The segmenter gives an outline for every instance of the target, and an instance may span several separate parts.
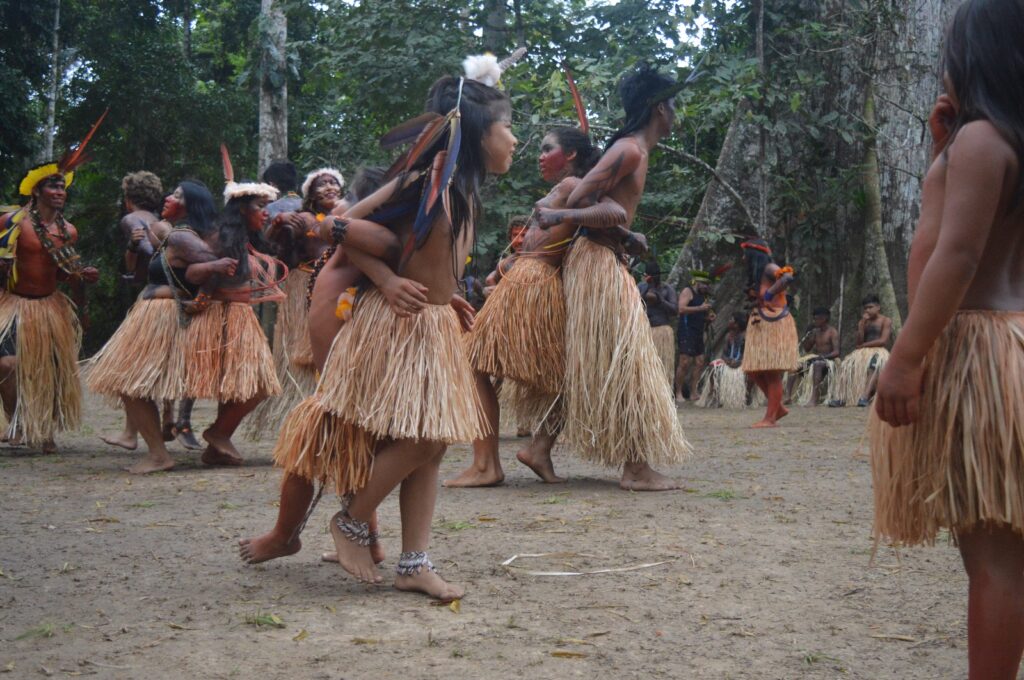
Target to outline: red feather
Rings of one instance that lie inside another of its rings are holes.
[[[92,138],[109,111],[109,106],[94,124],[75,150],[67,152],[58,163],[58,167],[62,173],[70,172],[83,163],[88,159],[84,152],[89,142]]]
[[[229,152],[225,144],[221,143],[220,147],[222,164],[224,177],[226,183],[234,182],[234,174]]]
[[[428,112],[396,126],[383,135],[380,140],[381,149],[389,150],[416,140],[429,125],[441,117],[439,113]]]
[[[734,263],[728,262],[711,271],[711,279],[718,279],[733,268]]]
[[[571,71],[563,64],[563,68],[572,97],[579,121],[581,131],[585,134],[589,134],[589,123],[583,102],[574,80]]]

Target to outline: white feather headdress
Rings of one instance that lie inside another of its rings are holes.
[[[230,181],[226,184],[223,195],[226,202],[236,198],[247,197],[265,197],[271,201],[276,200],[279,194],[278,188],[268,184],[251,182],[241,183]]]
[[[474,80],[490,87],[497,86],[503,72],[520,60],[526,53],[526,47],[520,47],[507,57],[499,62],[496,56],[489,53],[467,56],[463,62],[465,77],[470,80]]]
[[[315,179],[322,175],[328,175],[334,178],[338,183],[341,188],[345,188],[345,181],[343,175],[337,169],[324,167],[310,172],[303,183],[301,189],[302,197],[307,197],[309,189]]]

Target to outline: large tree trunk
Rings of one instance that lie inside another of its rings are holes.
[[[485,4],[483,19],[482,41],[484,50],[492,53],[501,58],[504,54],[508,38],[507,15],[507,7],[506,0],[487,0]]]
[[[61,0],[55,0],[55,5],[51,47],[52,51],[51,62],[51,76],[50,89],[47,97],[46,118],[42,153],[41,160],[47,162],[54,160],[54,143],[56,127],[56,106],[62,75],[60,61],[60,45],[59,41]]]
[[[261,0],[260,34],[261,38],[261,64],[259,122],[258,175],[274,160],[287,158],[288,151],[287,128],[287,75],[286,52],[287,20],[280,0]]]

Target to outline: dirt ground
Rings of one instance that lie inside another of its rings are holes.
[[[693,678],[948,678],[966,676],[966,580],[953,546],[880,553],[872,567],[870,471],[860,447],[864,409],[796,409],[780,430],[760,435],[746,428],[758,413],[682,408],[680,418],[699,455],[671,473],[685,481],[686,491],[657,494],[625,493],[616,488],[616,472],[580,463],[566,450],[557,451],[557,468],[571,477],[565,486],[540,485],[513,457],[519,443],[513,436],[501,439],[508,482],[499,489],[443,490],[438,503],[432,556],[446,577],[468,588],[459,612],[389,588],[372,590],[348,580],[338,566],[318,561],[331,539],[324,529],[337,501],[325,498],[312,519],[300,554],[252,568],[236,558],[236,539],[269,529],[275,517],[280,472],[270,465],[271,441],[245,445],[248,465],[240,469],[203,469],[196,455],[173,449],[182,462],[177,470],[140,479],[121,472],[135,454],[108,448],[95,435],[118,428],[120,418],[95,399],[88,404],[87,427],[52,457],[6,449],[0,453],[3,526],[0,530],[0,669],[13,677],[91,675],[107,678]],[[392,496],[381,509],[389,569],[399,550],[397,500]],[[664,563],[628,572],[570,576],[531,576],[524,571],[582,571]],[[447,456],[442,473],[450,477],[469,460],[468,447],[457,446]],[[523,553],[561,553],[556,556],[517,559],[509,570],[501,562]],[[210,408],[197,410],[197,424],[209,421]],[[255,624],[274,615],[284,627]]]

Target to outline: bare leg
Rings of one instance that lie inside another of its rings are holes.
[[[825,380],[826,370],[826,365],[822,362],[815,362],[812,367],[812,387],[811,402],[813,406],[818,406],[821,401],[821,389]]]
[[[802,374],[800,370],[793,372],[787,377],[784,395],[784,404],[788,405],[792,403],[795,384]]]
[[[264,395],[259,395],[245,402],[230,402],[218,404],[218,416],[214,423],[203,433],[203,437],[209,444],[202,456],[202,461],[208,465],[223,465],[234,466],[241,465],[243,461],[240,454],[230,439],[243,419],[264,399]]]
[[[476,371],[476,387],[482,403],[490,434],[473,442],[473,461],[469,467],[454,478],[444,482],[445,487],[483,487],[500,485],[505,479],[499,456],[498,433],[500,416],[497,395],[489,377],[485,374]]]
[[[558,434],[548,434],[543,427],[532,439],[529,444],[517,453],[517,460],[528,467],[543,481],[550,484],[564,483],[566,479],[555,474],[551,456],[551,452]]]
[[[776,427],[777,421],[777,411],[781,406],[781,402],[775,405],[773,397],[773,382],[771,377],[774,372],[764,371],[758,371],[749,374],[757,386],[765,395],[767,402],[766,412],[764,418],[751,427],[759,429]]]
[[[196,438],[191,425],[191,416],[195,400],[190,398],[180,400],[178,407],[178,417],[174,427],[175,437],[180,444],[187,449],[192,450],[198,450],[204,448]]]
[[[704,355],[693,357],[693,366],[690,378],[690,401],[696,401],[700,399],[699,390],[699,382],[705,361]]]
[[[625,463],[620,481],[620,488],[631,491],[667,491],[681,488],[681,483],[657,472],[646,462],[639,462],[635,463]]]
[[[145,400],[124,397],[124,403],[129,419],[136,425],[148,449],[147,457],[126,470],[134,474],[144,474],[153,472],[169,470],[174,467],[175,462],[166,449],[161,430],[159,413],[154,402]]]
[[[687,371],[689,367],[691,358],[687,354],[680,353],[678,359],[676,370],[675,391],[675,397],[678,402],[684,400],[683,387],[686,383]]]
[[[17,364],[15,355],[0,357],[0,398],[8,422],[12,422],[17,403]],[[15,445],[19,444],[17,434],[9,430],[3,435],[3,441]]]
[[[314,485],[304,478],[291,474],[286,474],[282,483],[278,516],[274,527],[270,532],[258,537],[239,540],[239,553],[244,562],[254,564],[297,553],[301,548],[301,542],[295,533],[304,518],[314,495]]]
[[[970,531],[958,533],[957,537],[964,564],[969,577],[968,642],[969,680],[1012,680],[1016,678],[1024,648],[1024,539],[1007,526],[982,525]]]
[[[101,440],[109,445],[115,446],[133,451],[137,448],[138,442],[138,429],[134,426],[130,417],[127,405],[124,406],[125,416],[125,423],[124,430],[119,434],[112,436],[100,436]]]
[[[864,390],[860,396],[858,402],[858,406],[866,406],[874,395],[877,388],[878,377],[879,371],[876,369],[872,369]]]
[[[379,505],[388,494],[416,469],[440,455],[444,446],[435,442],[410,440],[398,440],[383,443],[376,454],[370,478],[365,486],[354,495],[348,509],[348,516],[359,522],[369,522]],[[361,581],[372,583],[380,583],[382,579],[375,565],[369,548],[348,539],[339,529],[338,520],[344,513],[338,513],[331,519],[330,528],[334,540],[339,562],[344,569]]]

